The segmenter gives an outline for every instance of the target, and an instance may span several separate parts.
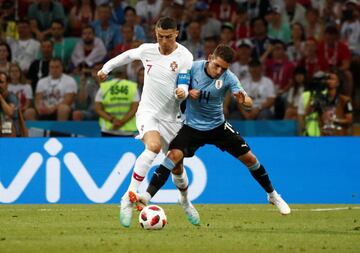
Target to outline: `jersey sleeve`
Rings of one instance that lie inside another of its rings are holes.
[[[242,93],[246,94],[246,92],[238,78],[231,72],[229,72],[229,80],[228,80],[230,85],[230,89],[233,94],[241,92]]]
[[[179,69],[179,73],[177,79],[177,87],[180,87],[184,89],[186,93],[187,93],[190,83],[190,74],[193,62],[193,57],[191,53],[190,52],[186,52],[186,54],[184,54],[184,59]]]
[[[116,68],[127,64],[135,60],[141,60],[141,57],[143,50],[147,47],[143,44],[137,48],[131,49],[126,51],[115,57],[111,59],[105,63],[102,69],[102,71],[106,74],[110,73],[112,70]]]

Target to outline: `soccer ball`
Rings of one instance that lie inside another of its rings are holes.
[[[145,207],[144,207],[142,211],[140,212],[139,217],[139,222],[142,228],[146,229],[147,230],[159,230],[163,228],[166,224],[167,223],[167,219],[166,215],[164,211],[160,206],[154,205],[149,205]]]

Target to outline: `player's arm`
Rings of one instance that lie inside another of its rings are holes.
[[[251,108],[253,104],[253,102],[250,96],[249,97],[242,85],[238,79],[233,73],[230,77],[231,83],[230,88],[237,102],[238,103],[244,107],[247,108]]]
[[[108,75],[112,70],[116,68],[127,64],[135,60],[139,60],[140,59],[141,47],[136,48],[128,50],[117,56],[111,59],[104,64],[101,70],[98,71],[97,75],[100,81],[105,81]]]
[[[177,87],[175,90],[175,95],[176,99],[181,100],[182,100],[186,99],[189,94],[189,90],[191,75],[191,70],[193,62],[193,57],[192,55],[189,51],[187,55],[185,53],[184,58],[185,58],[181,68],[178,75],[177,82]]]

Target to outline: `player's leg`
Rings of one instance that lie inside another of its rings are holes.
[[[234,130],[230,124],[226,122],[223,127],[218,128],[217,132],[212,135],[217,136],[217,140],[215,144],[221,149],[226,151],[239,160],[248,168],[250,172],[253,177],[268,194],[268,200],[277,207],[282,214],[290,214],[290,208],[286,203],[274,189],[271,182],[268,174],[264,167],[257,159],[255,155],[251,152],[250,148],[243,138],[239,134],[236,130]]]
[[[199,214],[196,209],[192,204],[188,197],[188,192],[189,182],[188,177],[183,165],[183,161],[182,161],[178,163],[172,171],[172,180],[178,189],[180,193],[179,202],[181,205],[184,211],[189,222],[194,225],[200,225],[200,218]]]
[[[282,198],[274,189],[272,185],[268,174],[264,166],[260,163],[252,152],[248,151],[246,154],[242,155],[238,158],[241,162],[247,166],[250,172],[253,177],[261,186],[267,193],[269,202],[275,205],[283,215],[290,214],[291,210],[287,204]]]
[[[152,163],[161,149],[161,140],[160,133],[158,129],[158,121],[152,117],[137,115],[136,121],[139,132],[139,138],[141,138],[145,146],[145,149],[136,160],[130,184],[127,190],[121,199],[120,208],[120,223],[125,227],[129,227],[131,222],[133,206],[133,203],[130,198],[129,192],[137,192],[138,188],[145,177]]]

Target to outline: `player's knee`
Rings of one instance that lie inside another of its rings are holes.
[[[161,150],[161,144],[158,142],[155,141],[147,143],[146,148],[151,151],[155,153],[159,153]]]
[[[255,165],[259,162],[258,161],[255,155],[253,155],[249,150],[249,152],[239,158],[239,159],[243,164],[249,168],[253,166],[257,166]]]
[[[167,157],[173,161],[175,163],[173,164],[178,164],[182,159],[183,158],[183,154],[181,150],[173,149],[168,152]]]

